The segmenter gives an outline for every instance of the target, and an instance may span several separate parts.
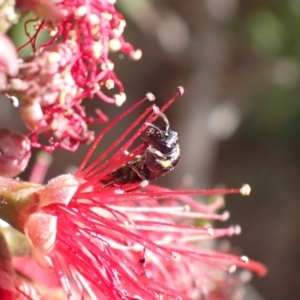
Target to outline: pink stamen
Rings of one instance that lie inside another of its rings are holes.
[[[83,169],[86,165],[88,161],[91,157],[95,150],[95,149],[105,134],[110,130],[120,121],[126,116],[138,107],[144,102],[147,100],[147,96],[139,101],[131,107],[116,118],[109,124],[106,127],[98,136],[93,143],[84,159],[80,165],[76,173],[76,176],[80,177],[93,168],[93,166],[99,164],[97,163],[93,163],[88,167],[86,169],[83,173]]]

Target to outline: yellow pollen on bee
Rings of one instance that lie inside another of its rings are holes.
[[[171,166],[172,163],[171,160],[163,160],[161,161],[160,162],[160,163],[163,168],[167,168],[167,167]]]

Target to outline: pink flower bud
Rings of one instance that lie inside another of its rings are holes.
[[[20,231],[25,233],[32,247],[32,254],[38,263],[45,268],[51,266],[48,256],[51,252],[55,244],[57,229],[57,217],[47,213],[43,210],[43,206],[50,206],[55,204],[67,206],[69,202],[77,191],[78,185],[77,179],[71,175],[62,175],[50,181],[46,186],[38,185],[32,183],[0,177],[0,196],[1,200],[0,207],[0,218],[6,221],[12,226]]]
[[[12,177],[16,176],[22,172],[26,167],[30,158],[31,154],[31,149],[30,142],[27,137],[15,132],[8,130],[9,129],[0,128],[0,176],[8,177]]]
[[[45,213],[42,208],[45,206],[53,204],[59,204],[67,206],[77,190],[78,186],[78,181],[71,175],[62,175],[53,179],[45,186],[37,191],[38,198],[39,202],[36,211],[29,212],[27,216],[24,219],[24,231],[30,242],[33,248],[32,253],[37,262],[42,266],[46,268],[51,266],[48,256],[53,249],[55,243],[57,230],[57,217],[50,214]]]

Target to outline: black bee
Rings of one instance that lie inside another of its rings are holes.
[[[134,183],[138,183],[145,180],[150,181],[165,174],[174,169],[180,158],[180,147],[178,141],[178,133],[170,129],[169,121],[163,113],[160,113],[160,117],[164,120],[165,126],[161,128],[147,122],[148,129],[147,127],[145,137],[146,149],[142,155],[137,156],[127,163],[111,173],[110,176],[114,184]]]

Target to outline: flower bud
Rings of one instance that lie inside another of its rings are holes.
[[[16,176],[22,172],[26,167],[30,158],[31,154],[31,149],[30,142],[27,137],[26,137],[21,134],[8,130],[9,129],[0,128],[0,176],[8,177],[12,177]]]

